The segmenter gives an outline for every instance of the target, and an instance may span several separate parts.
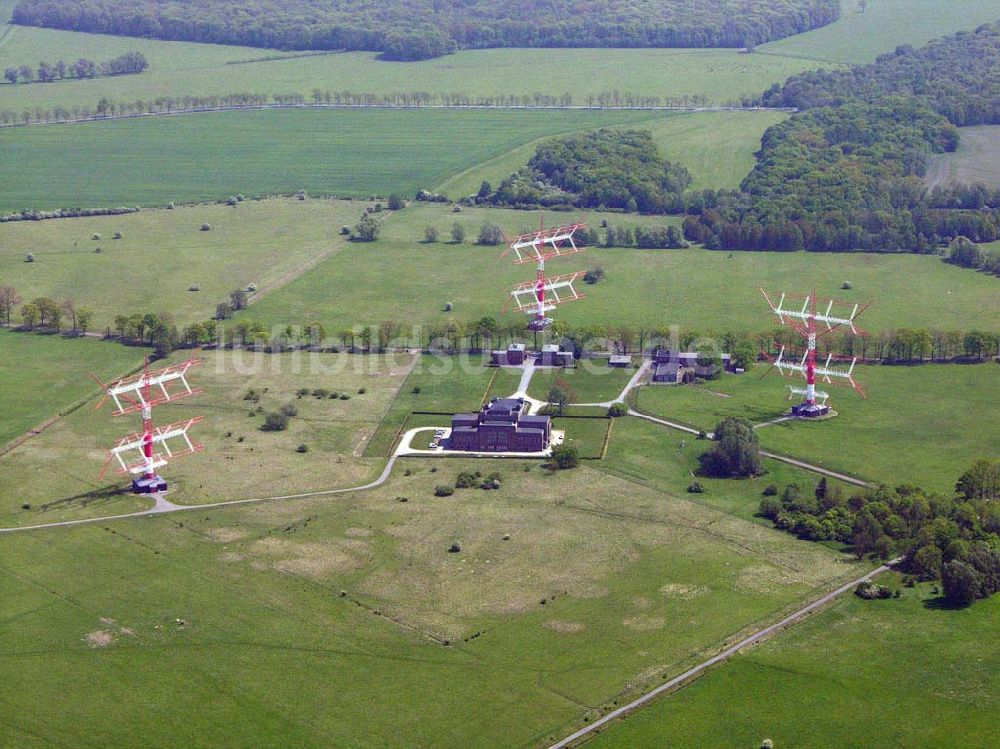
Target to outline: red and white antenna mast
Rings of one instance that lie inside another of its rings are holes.
[[[542,228],[538,231],[520,235],[509,240],[509,249],[516,254],[515,264],[536,263],[536,277],[534,281],[520,283],[509,293],[519,311],[532,315],[528,326],[531,331],[542,331],[553,322],[546,314],[560,304],[584,298],[572,284],[585,273],[581,271],[549,278],[545,274],[545,261],[551,259],[582,252],[582,248],[576,245],[573,237],[576,231],[586,226],[582,222],[546,230]]]
[[[97,405],[97,410],[110,400],[114,405],[114,416],[120,416],[140,412],[142,417],[142,431],[122,438],[110,449],[108,458],[100,474],[102,478],[113,460],[118,462],[117,473],[133,475],[132,490],[137,493],[151,493],[165,491],[168,484],[155,472],[171,459],[203,450],[203,445],[193,441],[188,433],[189,428],[203,420],[200,416],[159,427],[154,426],[152,415],[154,406],[198,394],[202,390],[191,388],[187,381],[187,372],[191,367],[200,363],[200,359],[192,358],[180,364],[153,371],[149,369],[147,357],[143,372],[102,386],[107,396]]]
[[[806,340],[806,351],[801,361],[789,361],[784,358],[784,346],[773,364],[783,376],[803,375],[806,380],[806,388],[790,387],[790,396],[804,395],[804,401],[791,409],[794,415],[810,417],[826,415],[829,411],[827,403],[829,393],[815,390],[817,374],[827,384],[846,384],[865,398],[863,387],[853,379],[853,372],[857,359],[835,360],[833,354],[829,354],[822,364],[817,363],[817,340],[843,326],[848,327],[853,334],[868,335],[856,327],[855,321],[870,305],[827,299],[820,302],[814,292],[806,296],[782,294],[776,305],[764,290],[760,290],[782,325],[788,324]],[[835,363],[842,363],[844,367],[834,367]]]

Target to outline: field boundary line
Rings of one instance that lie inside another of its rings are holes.
[[[696,679],[715,665],[725,662],[741,651],[799,622],[856,586],[890,570],[892,565],[899,562],[902,558],[897,558],[879,566],[860,577],[843,584],[772,624],[759,629],[713,656],[602,717],[551,745],[547,749],[566,749],[588,739],[602,727],[619,718],[623,718],[641,708],[663,694],[677,691]]]

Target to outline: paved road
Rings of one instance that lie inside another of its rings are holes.
[[[0,528],[0,534],[61,527],[68,527],[103,522],[186,511],[225,507],[279,500],[303,499],[361,491],[378,487],[388,479],[397,457],[393,455],[388,461],[382,473],[375,480],[359,486],[294,494],[225,501],[204,504],[186,505],[178,505],[170,502],[161,494],[153,495],[155,503],[152,508],[132,513],[57,522],[28,526]]]
[[[645,705],[658,696],[673,689],[681,687],[716,664],[726,661],[741,650],[750,646],[787,627],[800,621],[808,615],[859,584],[889,570],[889,565],[897,563],[901,559],[896,559],[856,579],[842,585],[775,623],[765,627],[748,636],[714,656],[644,694],[626,705],[618,708],[599,719],[550,746],[549,749],[563,749],[588,736],[615,719],[619,718]]]

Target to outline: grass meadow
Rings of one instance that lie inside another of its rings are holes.
[[[763,447],[872,481],[894,485],[907,483],[950,494],[957,479],[977,457],[996,457],[1000,436],[995,407],[1000,400],[1000,368],[995,364],[965,365],[926,365],[914,366],[864,366],[856,374],[869,393],[866,401],[847,389],[831,388],[831,404],[839,416],[818,422],[793,421],[761,427],[758,432]],[[763,364],[747,375],[727,375],[720,380],[693,387],[648,386],[638,391],[637,404],[640,410],[710,430],[725,416],[740,416],[757,423],[775,418],[789,408],[787,380],[773,373],[762,380]]]
[[[669,738],[670,746],[684,749],[709,746],[752,747],[771,737],[775,746],[821,749],[836,746],[905,747],[934,746],[944,749],[987,748],[996,742],[991,716],[997,711],[1000,691],[1000,642],[993,634],[1000,611],[1000,599],[995,597],[959,611],[939,607],[929,584],[910,589],[903,586],[899,600],[867,601],[847,595],[823,612],[772,640],[747,651],[683,689],[616,724],[586,746],[596,749],[653,749]],[[900,582],[887,575],[879,581],[897,588]]]
[[[383,487],[363,494],[276,503],[85,527],[7,537],[0,575],[0,675],[5,739],[16,746],[36,741],[125,746],[167,743],[324,746],[349,744],[530,747],[549,741],[610,705],[700,659],[744,631],[855,573],[856,565],[829,550],[588,467],[550,475],[535,463],[412,459]],[[433,487],[468,469],[502,473],[500,491],[461,490],[448,499],[433,498]],[[153,689],[171,704],[170,719],[142,708]],[[340,468],[324,460],[331,477]]]
[[[860,0],[842,0],[842,14],[839,20],[825,27],[762,45],[758,49],[758,53],[787,56],[831,64],[868,64],[880,54],[890,52],[898,46],[906,44],[918,46],[932,39],[962,31],[971,31],[983,24],[1000,20],[1000,12],[994,0],[962,0],[958,3],[941,0],[872,0],[866,3],[865,11],[860,13]]]
[[[682,250],[589,249],[585,253],[548,264],[552,274],[603,266],[607,277],[595,286],[580,285],[587,298],[562,306],[553,317],[573,325],[665,327],[674,324],[699,331],[762,330],[771,326],[769,311],[758,288],[799,290],[806,276],[819,293],[874,303],[862,320],[870,331],[893,329],[904,319],[907,325],[944,328],[995,327],[1000,323],[1000,291],[994,278],[948,265],[933,256],[824,253],[711,252],[697,248]],[[474,321],[485,315],[516,320],[515,312],[505,312],[507,289],[531,275],[531,270],[500,257],[502,248],[471,245],[484,221],[496,221],[511,233],[538,227],[538,214],[491,209],[464,209],[458,215],[445,206],[415,204],[385,220],[381,239],[371,244],[353,243],[300,278],[251,305],[247,315],[272,324],[319,319],[331,330],[394,319],[410,324],[443,325],[451,319]],[[604,217],[613,225],[663,224],[677,221],[676,217],[645,217],[589,214],[582,217],[594,226]],[[455,221],[465,226],[467,241],[460,246],[445,241]],[[430,244],[423,242],[425,226],[436,225],[443,241]],[[555,214],[545,213],[546,224],[578,217],[582,214]],[[839,289],[845,279],[854,285],[848,293]],[[454,304],[452,313],[442,311],[446,301]]]
[[[928,187],[957,183],[962,184],[984,184],[993,188],[1000,187],[1000,127],[991,125],[960,128],[961,137],[958,148],[955,152],[933,156],[924,179]]]
[[[98,392],[99,388],[90,375],[95,375],[105,381],[125,374],[142,364],[145,350],[85,338],[71,339],[53,335],[22,334],[0,329],[0,411],[4,415],[0,421],[0,448],[51,417],[68,411]]]
[[[318,194],[350,196],[409,194],[436,186],[453,174],[506,153],[520,145],[544,136],[582,129],[651,121],[649,111],[572,111],[374,110],[295,110],[226,112],[0,130],[0,145],[7,156],[0,164],[0,211],[69,206],[152,205],[220,199],[239,191],[247,195],[287,194],[302,189]]]

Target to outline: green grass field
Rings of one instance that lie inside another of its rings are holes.
[[[1000,322],[1000,290],[994,278],[948,265],[931,256],[815,253],[712,252],[694,248],[687,250],[632,250],[593,248],[578,256],[549,264],[550,273],[604,266],[607,279],[593,286],[580,286],[587,298],[561,307],[554,317],[574,325],[681,326],[699,331],[764,330],[770,326],[769,311],[758,288],[798,290],[807,275],[819,293],[875,302],[864,318],[865,327],[872,331],[894,328],[904,319],[908,325],[945,328],[996,327]],[[351,245],[307,274],[251,306],[248,315],[271,324],[319,319],[331,330],[394,319],[411,324],[444,324],[449,320],[474,321],[485,315],[502,316],[508,288],[532,274],[500,257],[501,249],[470,244],[485,220],[494,220],[511,233],[538,227],[538,214],[484,209],[465,209],[458,215],[438,205],[413,205],[387,219],[379,242]],[[467,244],[423,243],[425,225],[436,225],[445,240],[454,221],[465,225]],[[667,223],[677,218],[608,215],[610,224]],[[549,212],[545,218],[547,226],[565,217]],[[854,285],[848,293],[839,289],[846,279]],[[451,314],[441,311],[448,300],[455,306]],[[592,214],[586,220],[597,226],[600,217]]]
[[[753,155],[760,147],[761,137],[766,129],[788,117],[783,113],[751,110],[743,112],[698,112],[656,117],[648,122],[636,123],[636,127],[649,130],[666,158],[687,166],[693,178],[691,189],[707,189],[737,188],[753,167],[755,162]],[[484,179],[495,187],[513,172],[524,166],[535,151],[540,139],[515,148],[508,152],[450,177],[435,189],[454,198],[475,194]]]
[[[1000,428],[994,415],[1000,394],[1000,367],[994,364],[971,365],[873,366],[860,368],[858,375],[870,398],[863,400],[848,390],[831,388],[831,405],[839,414],[836,418],[812,423],[796,421],[762,427],[758,433],[764,447],[820,465],[891,485],[907,483],[950,494],[957,479],[977,457],[995,457],[1000,440]],[[762,380],[757,374],[765,371],[761,365],[748,375],[731,376],[696,387],[649,386],[639,390],[637,403],[640,410],[685,422],[710,431],[724,416],[741,416],[757,423],[774,418],[789,408],[787,382],[774,374]]]
[[[517,146],[541,137],[584,128],[652,121],[650,112],[426,110],[416,111],[355,110],[204,113],[184,116],[6,129],[0,132],[0,144],[7,156],[0,165],[0,211],[69,206],[150,205],[224,198],[238,191],[248,195],[287,194],[303,188],[314,193],[345,196],[415,192],[438,185],[449,176],[506,153]]]
[[[77,746],[134,746],[167,743],[327,746],[334,745],[533,746],[549,741],[594,712],[592,706],[608,704],[680,670],[743,631],[850,575],[856,567],[831,551],[586,467],[553,475],[515,461],[412,460],[413,476],[397,471],[387,486],[362,495],[280,503],[9,537],[0,571],[0,696],[7,744],[67,742]],[[500,491],[462,490],[446,500],[432,497],[433,487],[466,469],[502,472]],[[172,705],[169,716],[141,709],[153,689]],[[461,553],[446,552],[452,542],[461,543]],[[372,704],[393,706],[373,713]]]
[[[64,412],[98,391],[97,385],[89,376],[93,374],[105,381],[124,374],[141,365],[145,351],[86,338],[69,339],[58,336],[22,334],[0,329],[0,410],[3,414],[0,424],[0,448],[50,418]]]
[[[901,599],[867,602],[849,595],[807,622],[738,657],[689,686],[616,724],[586,747],[596,749],[650,749],[668,744],[679,749],[707,747],[758,747],[764,738],[772,738],[775,747],[826,749],[831,746],[976,748],[985,749],[996,743],[992,716],[1000,705],[1000,642],[993,634],[1000,611],[1000,600],[996,597],[960,611],[934,608],[935,597],[926,585],[913,589],[902,588]],[[899,582],[887,576],[883,581],[898,587]]]
[[[111,326],[116,314],[169,311],[180,324],[204,320],[213,315],[217,303],[228,300],[229,292],[255,282],[260,294],[268,293],[331,254],[342,250],[346,242],[339,232],[341,224],[356,222],[365,204],[347,201],[276,199],[257,202],[246,201],[235,206],[207,205],[143,211],[126,215],[32,222],[13,222],[0,225],[0,279],[15,286],[26,300],[42,295],[60,299],[71,297],[95,313],[91,331]],[[32,264],[24,261],[28,252],[37,258]],[[211,231],[200,231],[203,222],[211,225]],[[116,231],[121,231],[122,239],[113,240]]]
[[[759,46],[758,52],[762,53],[794,57],[826,63],[868,64],[879,54],[890,52],[898,46],[906,44],[918,46],[932,39],[962,31],[971,31],[983,24],[1000,20],[1000,12],[994,0],[962,0],[956,3],[945,0],[869,0],[865,13],[859,12],[859,0],[842,0],[842,18],[828,26]]]
[[[960,129],[961,137],[958,148],[955,152],[937,155],[932,158],[925,176],[925,182],[929,188],[957,183],[962,184],[984,184],[993,188],[1000,186],[1000,126],[975,126]]]
[[[540,400],[546,400],[550,389],[558,383],[567,388],[570,403],[593,403],[610,401],[617,398],[634,373],[634,369],[620,369],[606,366],[606,361],[580,361],[575,369],[538,369],[532,377],[528,390],[529,395]]]

